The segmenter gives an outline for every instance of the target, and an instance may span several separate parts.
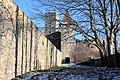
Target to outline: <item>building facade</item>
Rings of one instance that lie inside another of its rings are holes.
[[[74,50],[72,54],[74,61],[74,63],[79,63],[89,61],[91,59],[96,59],[100,58],[100,55],[99,50],[95,45],[89,44],[89,42],[85,40],[80,41],[82,40],[76,40],[76,44]]]

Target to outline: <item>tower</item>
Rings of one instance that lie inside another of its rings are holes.
[[[73,26],[74,28],[73,22],[69,14],[68,9],[66,9],[66,13],[65,13],[63,21],[61,23],[61,46],[62,58],[63,62],[62,60],[63,63],[67,63],[71,62],[72,58],[72,54],[70,53],[74,52],[71,50],[74,50],[74,37]]]
[[[46,13],[45,16],[45,34],[47,35],[55,32],[58,31],[58,25],[59,27],[58,18],[58,14],[54,12],[48,12],[50,13]]]

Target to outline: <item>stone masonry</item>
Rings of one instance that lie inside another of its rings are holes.
[[[9,80],[14,77],[25,73],[31,71],[45,69],[49,68],[56,65],[60,66],[61,64],[61,56],[62,56],[60,51],[46,38],[34,24],[23,12],[17,5],[16,6],[12,0],[4,0],[0,2],[0,80]]]

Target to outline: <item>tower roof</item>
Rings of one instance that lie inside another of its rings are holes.
[[[73,22],[68,10],[67,8],[64,16],[64,19],[63,20],[69,24],[72,24]]]

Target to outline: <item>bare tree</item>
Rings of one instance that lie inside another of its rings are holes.
[[[96,46],[99,49],[101,58],[104,58],[106,56],[108,56],[108,59],[104,60],[104,59],[102,61],[104,65],[104,62],[108,62],[108,65],[111,66],[111,59],[109,58],[113,52],[112,50],[113,48],[113,37],[115,42],[116,42],[116,34],[118,33],[119,29],[119,19],[118,8],[120,12],[120,9],[119,0],[87,0],[71,1],[63,1],[45,0],[46,1],[36,0],[41,4],[38,4],[34,9],[39,12],[40,12],[41,15],[41,11],[37,6],[42,6],[46,9],[48,9],[59,12],[59,14],[64,15],[65,9],[68,9],[71,14],[75,27],[73,28],[71,28],[77,32],[78,32],[92,44]],[[104,44],[103,46],[102,39],[106,39],[107,47],[107,49]],[[117,47],[117,43],[115,43],[115,48]],[[117,1],[118,1],[118,5],[116,5]],[[39,15],[39,13],[36,14]],[[92,42],[95,41],[95,43]],[[35,16],[34,18],[36,19]],[[116,24],[117,22],[117,26]]]

